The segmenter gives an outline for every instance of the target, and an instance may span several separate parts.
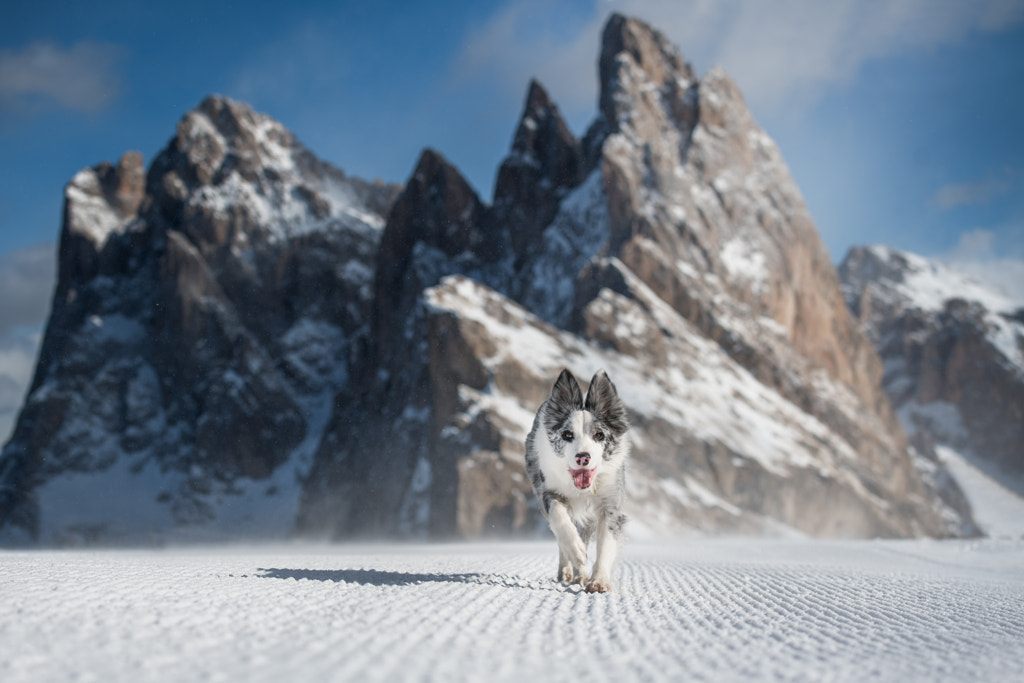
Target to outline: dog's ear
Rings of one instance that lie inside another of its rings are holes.
[[[580,387],[574,375],[567,369],[563,369],[553,387],[551,395],[552,402],[556,403],[564,407],[568,410],[579,410],[583,409],[584,403],[584,398]]]
[[[624,433],[629,428],[629,419],[624,405],[618,396],[615,386],[608,377],[604,370],[599,370],[594,376],[589,386],[584,405],[584,409],[594,413],[609,429],[618,434]]]
[[[545,414],[544,418],[547,429],[552,432],[560,428],[573,410],[583,410],[584,398],[578,382],[569,370],[563,369],[552,389],[551,395],[545,406]]]

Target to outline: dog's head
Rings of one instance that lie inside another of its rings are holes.
[[[543,422],[547,436],[556,454],[563,459],[576,487],[580,489],[590,488],[600,468],[617,465],[626,451],[626,433],[629,427],[628,416],[613,384],[603,370],[597,372],[592,379],[585,398],[572,372],[564,369],[555,383],[550,397],[544,406]]]

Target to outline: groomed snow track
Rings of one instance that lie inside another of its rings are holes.
[[[802,680],[997,681],[1024,680],[1024,541],[944,542],[830,542],[733,539],[630,544],[618,569],[618,591],[592,596],[554,583],[555,543],[452,545],[281,546],[99,551],[7,551],[0,553],[0,681],[117,680],[559,681]]]

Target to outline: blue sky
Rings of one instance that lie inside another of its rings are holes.
[[[596,113],[598,36],[607,15],[614,10],[645,19],[666,33],[701,74],[720,64],[737,80],[758,123],[777,141],[835,261],[853,244],[881,243],[962,264],[1024,291],[1024,0],[514,0],[473,2],[199,2],[149,3],[127,2],[59,3],[37,0],[6,4],[0,24],[0,288],[0,376],[25,360],[48,308],[63,186],[77,170],[135,149],[149,162],[171,137],[178,119],[210,92],[222,93],[248,102],[284,123],[319,156],[358,176],[403,182],[424,146],[435,147],[464,172],[484,199],[489,201],[496,168],[509,147],[530,77],[540,78],[580,136]]]

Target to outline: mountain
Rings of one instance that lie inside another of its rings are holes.
[[[523,467],[523,441],[537,409],[563,365],[584,378],[603,366],[616,384],[634,422],[629,501],[634,535],[696,532],[803,533],[818,536],[941,536],[973,533],[973,523],[955,485],[918,463],[881,385],[884,366],[846,307],[835,270],[776,146],[752,119],[735,84],[719,69],[700,79],[663,35],[640,21],[613,14],[602,36],[600,113],[581,140],[574,136],[540,83],[531,83],[509,154],[501,163],[489,204],[438,151],[424,150],[403,188],[364,183],[318,160],[277,123],[225,98],[209,98],[180,122],[177,134],[144,176],[137,156],[79,173],[66,190],[60,279],[36,377],[12,438],[0,456],[0,524],[7,539],[65,540],[292,533],[331,538],[401,536],[440,538],[533,533],[543,525]]]
[[[35,375],[14,432],[0,459],[0,519],[8,536],[26,535],[48,541],[137,538],[179,526],[235,526],[284,533],[291,527],[284,490],[297,488],[295,472],[316,442],[333,394],[346,379],[347,360],[365,335],[376,249],[387,211],[399,188],[352,179],[316,158],[278,123],[226,98],[210,97],[181,120],[175,136],[145,172],[139,154],[126,153],[116,166],[106,163],[79,172],[66,187],[56,289]]]
[[[916,435],[922,444],[944,445],[966,455],[1005,484],[1024,496],[1024,302],[1013,300],[936,261],[885,247],[856,247],[847,254],[839,269],[847,302],[878,349],[885,365],[884,386],[909,433]]]

